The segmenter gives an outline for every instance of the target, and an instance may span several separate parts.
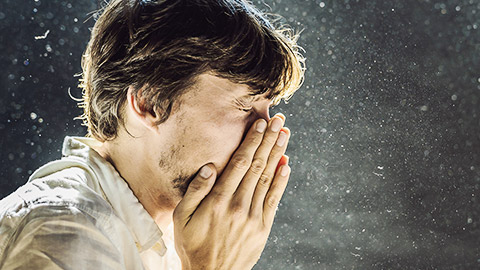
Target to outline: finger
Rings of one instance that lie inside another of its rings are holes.
[[[288,159],[290,158],[286,155],[282,155],[281,159],[280,160],[276,166],[275,173],[276,174],[279,169],[282,165],[288,164]],[[288,132],[288,134],[291,134],[290,130],[286,127],[282,128],[282,131]]]
[[[212,191],[215,194],[221,196],[230,196],[234,193],[250,166],[254,155],[258,147],[262,142],[267,122],[263,119],[258,119],[251,127],[244,140],[235,152],[217,182]],[[263,124],[263,130],[260,128]]]
[[[285,127],[281,130],[287,134],[287,139],[284,145],[282,146],[275,145],[275,146],[270,155],[268,163],[261,177],[256,185],[252,200],[251,211],[252,215],[260,215],[263,211],[263,204],[267,193],[270,188],[272,181],[277,173],[277,167],[282,166],[281,159],[288,145],[288,140],[290,136],[290,130]],[[285,164],[289,163],[288,162],[288,156],[287,159]]]
[[[283,124],[283,119],[279,117],[275,116],[270,122],[261,144],[257,150],[253,158],[252,164],[236,191],[234,200],[247,207],[250,208],[255,188],[258,182],[270,183],[274,175],[274,171],[266,171],[269,162],[277,164],[281,157],[285,148],[288,135],[286,132],[280,131]]]
[[[278,113],[273,117],[277,116],[281,118],[282,118],[284,124],[285,126],[286,120],[286,116],[285,115],[281,113]]]
[[[263,207],[263,215],[264,225],[270,229],[273,223],[277,207],[284,192],[287,185],[291,170],[288,165],[283,165],[280,169],[279,173],[275,175],[275,178],[270,189],[266,195]]]
[[[210,191],[215,181],[216,175],[216,170],[214,164],[208,164],[202,167],[202,168],[189,185],[185,194],[183,198],[176,207],[173,214],[173,218],[176,224],[186,225],[191,217],[202,201],[207,195]]]
[[[288,164],[289,157],[286,155],[282,155],[282,156],[275,170],[275,173],[276,175],[281,166],[286,165],[284,164]]]
[[[273,162],[269,162],[266,167],[265,170],[267,174],[272,175],[273,176],[269,179],[272,179],[274,175],[275,175],[282,165],[288,164],[289,156],[285,155],[284,154],[287,149],[290,138],[291,133],[289,128],[287,127],[283,127],[281,131],[285,132],[287,135],[287,139],[285,144],[283,147],[279,147],[284,151],[278,151],[281,153],[280,158],[281,159],[277,159],[276,153],[271,154],[271,156],[275,156],[275,158],[271,158]]]

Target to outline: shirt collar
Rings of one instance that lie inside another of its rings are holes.
[[[92,147],[98,146],[102,143],[92,138],[67,136],[64,141],[62,152],[64,158],[69,158],[80,159],[87,163],[92,169],[96,175],[93,176],[98,183],[101,189],[99,192],[103,193],[110,204],[119,217],[124,221],[134,237],[137,246],[140,252],[153,248],[159,255],[163,256],[166,251],[166,246],[162,239],[162,232],[143,206],[138,200],[129,187],[127,183],[119,174],[113,166],[96,152]]]

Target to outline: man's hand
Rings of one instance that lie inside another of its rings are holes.
[[[266,121],[262,119],[257,120],[252,126],[248,132],[245,139],[233,155],[221,176],[216,180],[216,171],[212,164],[205,165],[189,186],[182,201],[178,205],[173,213],[176,250],[182,262],[183,269],[251,269],[259,259],[264,248],[273,223],[275,212],[287,184],[290,172],[287,159],[284,155],[290,134],[289,128],[282,128],[286,117],[278,114],[269,121],[266,131],[262,132],[256,130],[262,124],[267,125]],[[211,175],[204,171],[206,167],[210,168]],[[207,175],[206,179],[200,175]]]

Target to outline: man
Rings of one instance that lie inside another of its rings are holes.
[[[110,1],[96,22],[82,62],[84,99],[81,105],[85,112],[83,119],[88,127],[89,137],[68,137],[64,140],[63,159],[49,163],[33,173],[28,183],[0,202],[0,269],[251,269],[260,258],[272,225],[276,208],[287,184],[290,171],[285,153],[290,133],[284,126],[285,116],[280,114],[270,119],[268,108],[291,96],[299,87],[303,78],[303,61],[295,42],[296,38],[287,31],[275,30],[258,10],[241,0]]]

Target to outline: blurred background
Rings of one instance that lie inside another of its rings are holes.
[[[282,111],[287,117],[287,125],[293,132],[287,153],[293,171],[265,251],[254,269],[480,269],[480,29],[480,0],[406,0],[402,1],[332,0],[267,0],[253,2],[259,9],[284,16],[282,21],[302,32],[299,43],[305,50],[307,61],[306,79],[302,87],[288,102],[275,107],[271,115]],[[97,8],[97,0],[0,0],[0,199],[24,183],[35,169],[49,161],[60,158],[64,135],[84,136],[87,131],[75,117],[82,113],[71,96],[81,98],[77,74],[81,72],[80,60],[94,22],[89,13]]]

